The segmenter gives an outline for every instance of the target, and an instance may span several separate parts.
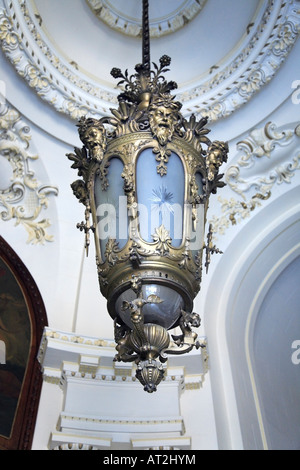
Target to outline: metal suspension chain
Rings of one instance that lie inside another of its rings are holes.
[[[149,1],[147,0],[143,0],[143,24],[142,28],[143,40],[143,63],[144,69],[149,77],[150,75],[150,42],[149,21]]]

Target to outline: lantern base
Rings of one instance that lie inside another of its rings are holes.
[[[164,375],[164,370],[161,362],[167,361],[167,354],[182,354],[188,352],[194,347],[198,348],[202,345],[196,341],[197,334],[192,331],[191,326],[197,327],[200,326],[200,318],[198,314],[194,313],[188,313],[181,309],[179,315],[179,324],[182,334],[178,336],[172,336],[174,344],[170,346],[171,341],[167,329],[160,325],[151,323],[144,323],[144,317],[143,310],[147,303],[159,304],[163,301],[157,296],[153,296],[149,301],[144,299],[142,286],[140,277],[132,280],[132,291],[138,295],[131,301],[123,301],[123,310],[126,311],[130,319],[130,326],[120,321],[115,317],[115,337],[117,353],[114,360],[126,362],[135,361],[137,365],[136,377],[144,387],[144,390],[150,393],[155,392]]]
[[[181,295],[171,288],[164,285],[160,285],[156,283],[149,284],[143,284],[142,289],[142,296],[144,300],[143,311],[144,323],[146,324],[150,323],[153,324],[160,325],[168,330],[177,322],[181,314],[181,311],[184,307],[184,301]],[[121,293],[115,302],[115,310],[117,314],[124,323],[131,328],[133,327],[131,319],[130,310],[124,306],[129,305],[136,297],[135,293],[132,289],[128,289]]]

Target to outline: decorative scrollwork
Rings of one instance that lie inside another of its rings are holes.
[[[119,260],[118,254],[119,250],[119,246],[115,239],[110,239],[110,237],[108,241],[106,244],[105,253],[105,257],[108,262],[110,266],[114,266],[116,262],[120,261]]]
[[[164,354],[183,354],[191,351],[194,347],[197,349],[204,346],[200,342],[196,340],[198,336],[192,329],[192,327],[199,327],[201,323],[201,320],[198,314],[194,312],[190,313],[183,310],[181,310],[181,315],[179,323],[179,326],[182,332],[182,335],[172,335],[173,341],[178,347],[178,349],[167,349]]]
[[[227,168],[224,178],[228,188],[240,196],[241,200],[231,197],[219,197],[221,216],[213,216],[210,221],[213,226],[214,234],[223,235],[228,228],[242,222],[261,206],[263,201],[267,201],[272,195],[272,190],[275,184],[291,183],[296,171],[300,169],[299,136],[298,124],[295,128],[288,126],[278,128],[274,122],[267,122],[264,126],[254,129],[236,145],[237,155],[232,159],[234,163]],[[255,166],[259,167],[255,177],[251,171]]]
[[[39,183],[31,166],[31,162],[38,160],[38,156],[32,150],[30,128],[23,120],[19,112],[7,103],[0,103],[0,148],[1,172],[1,182],[3,186],[0,189],[0,207],[2,207],[0,214],[0,220],[5,221],[14,220],[16,225],[20,225],[24,227],[28,234],[27,243],[38,244],[53,241],[53,236],[48,233],[47,229],[51,225],[49,219],[45,219],[38,220],[42,210],[47,208],[49,204],[49,195],[58,195],[58,189],[56,187]],[[15,35],[10,35],[10,40],[14,42]]]
[[[213,66],[197,83],[187,87],[178,94],[178,98],[184,105],[186,114],[192,111],[203,116],[209,116],[210,121],[224,118],[246,103],[259,90],[273,78],[288,56],[299,35],[299,15],[295,14],[297,1],[276,3],[272,0],[268,0],[253,21],[255,25],[244,37],[239,49],[233,48],[234,52],[229,59]],[[0,29],[1,47],[17,71],[36,91],[40,96],[56,109],[75,119],[88,114],[98,118],[104,115],[110,105],[118,103],[115,90],[96,86],[75,67],[65,62],[41,32],[41,23],[36,21],[37,18],[28,6],[28,2],[9,1],[1,0]],[[90,97],[88,103],[85,99],[87,92]],[[193,6],[198,5],[201,0],[196,0]],[[125,26],[118,23],[113,27]],[[137,26],[137,36],[141,27]],[[184,24],[187,18],[184,13]],[[66,86],[61,87],[62,81]],[[249,57],[253,58],[249,64]],[[258,71],[265,71],[260,75]]]

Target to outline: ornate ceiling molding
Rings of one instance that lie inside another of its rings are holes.
[[[182,93],[178,93],[177,97],[190,112],[204,116],[208,116],[210,121],[214,121],[229,115],[246,103],[273,78],[285,60],[299,36],[300,28],[300,9],[299,0],[294,0],[277,2],[271,0],[263,2],[266,6],[261,17],[254,22],[249,24],[247,30],[247,38],[234,57],[230,57],[229,63],[220,63],[215,66],[216,72],[208,79],[206,78],[198,85]]]
[[[30,167],[30,162],[38,159],[38,155],[33,154],[30,143],[31,138],[29,126],[21,119],[19,112],[7,103],[0,103],[0,160],[1,164],[0,187],[0,216],[0,220],[4,221],[15,220],[15,225],[20,225],[24,227],[28,234],[27,243],[38,244],[42,244],[53,240],[53,237],[47,233],[47,229],[50,225],[49,219],[39,219],[42,210],[48,208],[50,194],[58,195],[58,189],[52,186],[39,183]]]
[[[173,2],[173,6],[166,2],[160,3],[164,8],[163,14],[158,17],[149,19],[150,36],[156,38],[178,31],[191,21],[203,8],[207,0],[182,0],[179,2]],[[142,37],[141,16],[141,9],[136,12],[139,13],[139,16],[133,17],[125,11],[120,11],[119,2],[108,0],[85,0],[91,9],[98,19],[99,19],[116,31],[130,36],[137,37]],[[126,5],[127,9],[131,5]]]
[[[229,57],[214,66],[194,83],[185,88],[179,87],[177,97],[183,104],[183,114],[188,115],[192,113],[201,116],[208,116],[211,122],[228,116],[244,104],[267,83],[271,80],[287,57],[298,37],[300,29],[299,0],[282,1],[262,0],[258,11],[247,29],[242,40]],[[17,71],[36,92],[43,99],[52,105],[58,111],[78,120],[83,114],[99,118],[107,114],[108,110],[117,104],[117,91],[112,87],[106,88],[93,81],[61,56],[46,39],[41,27],[39,15],[33,14],[29,0],[0,0],[0,36],[2,49]]]
[[[242,199],[238,200],[233,197],[224,198],[218,197],[221,208],[221,215],[212,217],[211,222],[215,234],[223,235],[229,227],[237,224],[250,217],[251,213],[272,196],[273,190],[275,185],[287,184],[291,183],[296,171],[300,169],[300,123],[294,127],[289,124],[278,128],[275,123],[269,122],[262,127],[254,129],[241,141],[236,144],[237,154],[231,159],[234,163],[228,167],[225,173],[225,180],[229,191],[238,195]]]

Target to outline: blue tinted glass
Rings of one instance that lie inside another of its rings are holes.
[[[98,235],[99,235],[102,260],[104,256],[106,244],[109,238],[117,241],[120,249],[124,247],[128,239],[127,201],[127,198],[124,194],[124,182],[121,175],[123,171],[123,164],[119,158],[111,158],[107,177],[109,185],[106,190],[103,190],[102,183],[99,176],[96,176],[94,189],[97,214]]]
[[[142,238],[146,241],[151,242],[153,241],[152,235],[155,233],[155,229],[162,225],[169,231],[172,239],[172,245],[178,247],[182,241],[183,219],[184,195],[184,169],[180,158],[174,153],[172,153],[167,164],[167,174],[163,176],[157,173],[157,162],[151,148],[143,151],[138,158],[137,163],[137,198],[139,214],[140,233]]]

